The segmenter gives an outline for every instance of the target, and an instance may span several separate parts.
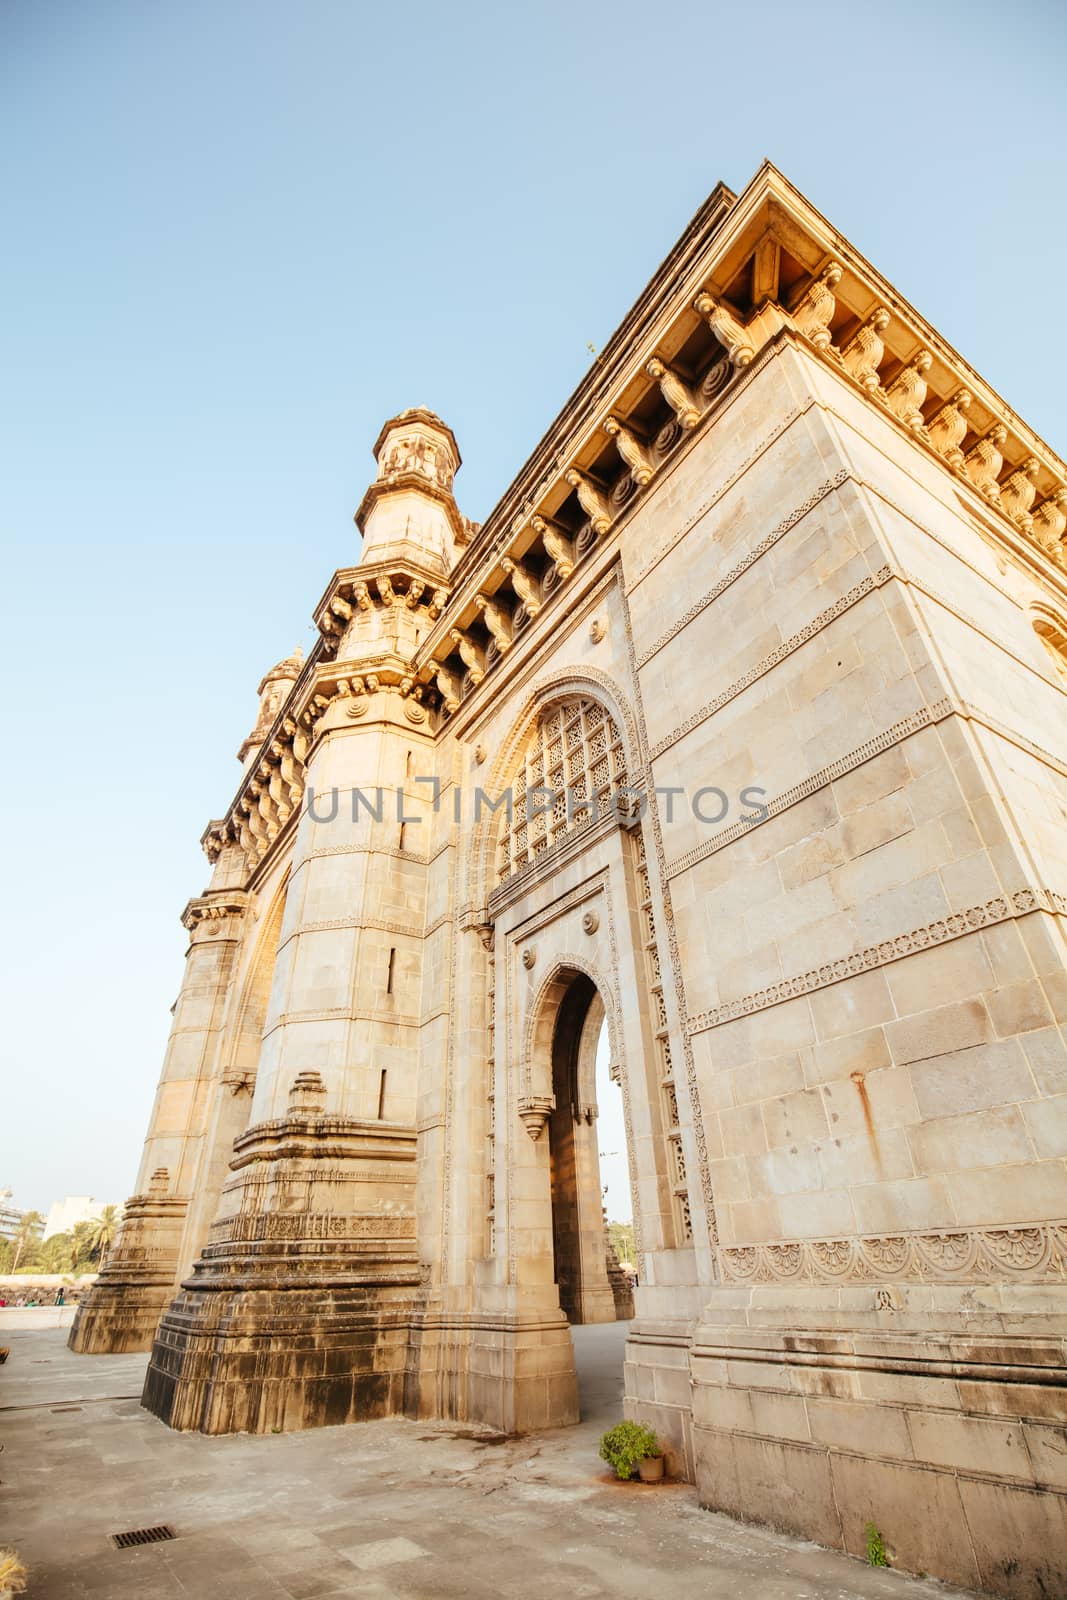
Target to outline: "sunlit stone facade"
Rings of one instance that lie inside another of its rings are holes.
[[[640,1278],[626,1368],[629,1413],[654,1423],[708,1504],[859,1552],[874,1520],[902,1565],[1016,1596],[1067,1590],[1067,1321],[1067,832],[1067,468],[775,169],[764,166],[741,196],[717,188],[483,526],[462,516],[452,491],[461,456],[448,426],[423,409],[390,420],[376,443],[377,475],[360,506],[361,562],[334,574],[316,609],[317,646],[268,673],[235,798],[204,835],[212,881],[187,907],[188,964],[138,1183],[119,1242],[71,1336],[79,1351],[153,1348],[144,1403],[177,1428],[266,1431],[393,1414],[471,1418],[514,1430],[568,1423],[579,1415],[569,1322],[625,1315],[600,1213],[594,1056],[603,1025],[625,1109]]]

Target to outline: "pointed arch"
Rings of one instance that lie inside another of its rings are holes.
[[[553,1040],[561,1008],[577,977],[582,976],[592,985],[595,997],[590,1006],[599,1004],[604,1012],[613,1062],[623,1063],[622,1024],[613,983],[583,956],[568,952],[558,958],[538,989],[529,1007],[525,1023],[522,1048],[522,1075],[523,1093],[537,1092],[534,1084],[535,1062],[551,1062]],[[579,1095],[584,1103],[591,1104],[595,1101],[595,1077],[587,1082],[584,1071],[578,1082]]]

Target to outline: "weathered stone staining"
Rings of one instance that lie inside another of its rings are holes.
[[[629,1413],[654,1425],[707,1504],[858,1552],[874,1519],[901,1565],[1014,1597],[1067,1592],[1067,1045],[1067,735],[1067,467],[772,167],[738,196],[718,187],[484,526],[463,517],[452,493],[460,455],[448,426],[421,407],[388,421],[375,446],[378,472],[360,507],[361,562],[335,573],[315,609],[317,644],[267,674],[234,799],[203,835],[212,881],[184,912],[190,950],[138,1183],[119,1241],[71,1336],[80,1351],[153,1348],[144,1403],[177,1428],[265,1431],[392,1414],[469,1418],[516,1430],[571,1422],[579,1405],[568,1324],[629,1314],[600,1210],[595,1053],[603,1027],[626,1118],[639,1279],[626,1365]],[[715,790],[734,804],[712,824],[690,797]]]

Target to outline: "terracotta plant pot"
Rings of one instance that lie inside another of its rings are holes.
[[[641,1481],[647,1483],[663,1481],[664,1475],[664,1455],[642,1458],[638,1464],[638,1470]]]

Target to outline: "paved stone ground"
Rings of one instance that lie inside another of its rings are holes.
[[[584,1418],[581,1426],[501,1442],[455,1425],[392,1421],[275,1436],[210,1438],[172,1432],[138,1406],[145,1356],[78,1357],[66,1351],[64,1330],[4,1334],[12,1353],[0,1373],[0,1542],[15,1546],[32,1571],[28,1600],[161,1600],[195,1594],[202,1600],[322,1600],[351,1595],[376,1600],[442,1600],[462,1596],[487,1600],[667,1596],[674,1600],[943,1600],[962,1592],[864,1565],[809,1544],[701,1510],[691,1486],[616,1484],[596,1455],[597,1436],[620,1415],[623,1324],[575,1329]],[[110,1534],[162,1522],[174,1526],[173,1542],[120,1552],[110,1545]]]

